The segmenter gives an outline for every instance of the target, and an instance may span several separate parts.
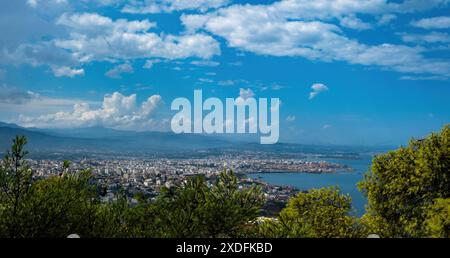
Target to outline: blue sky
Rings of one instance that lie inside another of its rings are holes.
[[[448,0],[419,1],[355,0],[298,0],[260,1],[196,0],[192,1],[160,0],[133,1],[113,0],[74,1],[64,0],[0,0],[0,120],[31,127],[74,127],[101,126],[126,130],[170,131],[170,102],[177,97],[193,98],[193,89],[203,89],[204,97],[237,97],[244,91],[258,97],[280,97],[282,104],[280,110],[280,141],[287,142],[357,145],[380,145],[405,144],[410,137],[421,137],[440,128],[450,120],[450,20]]]

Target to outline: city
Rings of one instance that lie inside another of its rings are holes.
[[[108,202],[113,201],[119,191],[124,191],[130,198],[131,202],[135,202],[134,195],[140,193],[152,198],[156,197],[163,187],[170,188],[176,185],[181,185],[189,177],[200,175],[204,176],[209,184],[216,180],[219,174],[226,169],[231,169],[237,174],[240,181],[240,187],[248,187],[254,185],[259,185],[269,202],[283,203],[300,190],[293,187],[272,185],[258,179],[253,179],[247,176],[249,173],[274,172],[283,173],[287,172],[306,173],[333,173],[337,171],[347,171],[351,172],[351,168],[347,166],[323,161],[307,161],[299,159],[274,159],[250,158],[246,156],[240,157],[235,155],[210,158],[169,159],[165,158],[151,159],[81,159],[70,164],[69,171],[78,171],[90,169],[96,182],[103,187],[103,201]],[[63,162],[59,160],[28,160],[36,178],[42,178],[61,175],[66,172],[63,168]]]

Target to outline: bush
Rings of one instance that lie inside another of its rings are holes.
[[[208,187],[204,178],[200,176],[189,179],[184,186],[171,190],[165,189],[155,204],[155,208],[157,215],[157,222],[161,231],[159,236],[166,237],[236,237],[248,223],[256,219],[264,200],[261,192],[259,188],[253,188],[238,190],[238,178],[231,172],[222,172],[217,181],[212,187]]]
[[[290,199],[287,207],[283,209],[276,220],[267,220],[263,221],[256,226],[256,236],[270,237],[307,238],[327,238],[356,237],[363,236],[363,232],[358,223],[357,218],[350,215],[351,210],[351,198],[347,195],[341,195],[338,188],[323,188],[321,189],[314,189],[304,193],[300,193],[296,196]]]

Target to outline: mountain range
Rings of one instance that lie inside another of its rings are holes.
[[[208,148],[213,147],[224,147],[231,146],[230,142],[213,137],[201,135],[185,134],[176,134],[169,132],[141,132],[123,131],[100,127],[95,127],[71,129],[53,129],[25,128],[17,125],[0,122],[0,150],[3,151],[9,148],[13,138],[17,135],[22,135],[27,137],[28,141],[27,147],[30,151],[39,152],[105,153],[150,153],[182,151],[188,151]]]
[[[175,134],[171,132],[144,132],[124,131],[101,127],[76,128],[72,129],[55,129],[27,128],[14,124],[0,122],[0,154],[10,148],[13,138],[17,135],[24,135],[28,138],[27,150],[36,155],[54,156],[69,155],[83,155],[90,156],[94,154],[114,156],[120,155],[124,156],[153,155],[199,155],[205,151],[219,154],[226,151],[242,152],[243,151],[279,153],[298,153],[343,154],[351,154],[363,152],[384,151],[385,147],[376,148],[362,147],[308,145],[280,143],[272,145],[263,145],[253,142],[234,140],[217,136],[192,134]]]

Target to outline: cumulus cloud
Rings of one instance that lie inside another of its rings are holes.
[[[81,76],[85,74],[85,73],[84,69],[73,69],[69,67],[65,66],[61,66],[63,67],[52,67],[52,70],[55,76],[58,77],[68,77],[72,78],[76,76]]]
[[[450,28],[450,16],[443,16],[439,17],[425,18],[420,20],[414,21],[411,23],[413,26],[422,28],[427,29],[446,29]]]
[[[106,72],[105,75],[111,78],[118,79],[122,78],[122,74],[125,73],[133,73],[134,71],[133,67],[128,63],[124,63],[116,66]]]
[[[56,22],[56,24],[65,26],[71,28],[71,33],[79,33],[88,36],[94,36],[99,34],[104,35],[108,35],[114,33],[112,32],[128,33],[145,32],[152,28],[156,27],[156,23],[152,22],[148,20],[136,21],[129,21],[125,19],[118,19],[115,21],[108,17],[103,16],[96,13],[80,13],[70,14],[64,13],[66,14],[61,15]]]
[[[72,14],[61,14],[56,20],[55,25],[62,33],[52,35],[51,39],[29,43],[16,43],[0,51],[0,64],[11,65],[19,65],[26,64],[34,66],[49,66],[56,76],[67,76],[72,77],[83,74],[82,66],[93,61],[125,62],[137,59],[153,59],[162,58],[172,60],[193,57],[204,59],[208,59],[215,55],[220,55],[220,44],[210,36],[203,33],[176,35],[163,33],[159,34],[150,31],[156,27],[156,23],[145,20],[112,19],[95,13],[76,13]]]
[[[209,58],[220,53],[219,43],[210,36],[203,34],[189,34],[178,36],[167,34],[159,35],[148,30],[156,25],[148,20],[138,21],[130,21],[123,19],[114,20],[94,13],[81,13],[83,14],[62,15],[58,21],[58,24],[68,27],[72,32],[69,39],[57,39],[55,42],[56,46],[69,50],[80,57],[80,61],[99,60],[109,60],[113,59],[126,60],[140,58],[148,58],[157,57],[171,59],[185,58],[190,57]]]
[[[316,0],[312,1],[308,0],[285,0],[276,2],[277,7],[287,12],[298,13],[302,15],[307,14],[313,16],[329,17],[331,16],[336,17],[344,14],[361,12],[362,13],[373,14],[387,12],[411,12],[430,9],[437,6],[441,6],[447,4],[449,0],[430,0],[426,1],[420,0],[405,0],[400,3],[394,2],[387,0],[367,0],[363,1],[349,0]],[[181,0],[141,0],[137,1],[115,0],[95,0],[98,4],[105,5],[124,6],[121,11],[127,13],[144,14],[166,12],[170,12],[188,10],[200,12],[205,12],[212,9],[216,9],[230,4],[232,0],[191,0],[187,1]]]
[[[63,128],[72,127],[103,126],[105,127],[129,130],[152,130],[160,122],[152,118],[163,102],[160,95],[155,95],[151,96],[145,101],[141,105],[137,105],[136,98],[136,93],[126,97],[117,91],[110,95],[105,95],[101,108],[95,109],[91,108],[90,103],[82,102],[76,103],[73,107],[72,111],[62,111],[50,114],[42,115],[34,117],[21,115],[18,122],[22,125],[26,126]]]
[[[393,44],[368,45],[346,36],[343,27],[360,30],[372,28],[377,21],[379,25],[387,24],[402,13],[415,12],[448,5],[449,0],[406,0],[402,1],[376,0],[357,1],[353,0],[282,0],[267,4],[229,5],[230,0],[194,0],[190,1],[168,0],[150,0],[136,1],[114,0],[77,1],[57,0],[29,0],[25,1],[5,1],[0,6],[1,20],[13,25],[0,27],[2,34],[20,38],[20,43],[15,40],[0,38],[0,43],[10,44],[0,52],[0,63],[16,64],[46,65],[52,69],[55,75],[74,77],[82,74],[81,68],[84,64],[94,61],[109,61],[124,62],[136,59],[179,59],[192,57],[207,59],[220,54],[220,45],[210,34],[224,38],[230,47],[263,55],[284,56],[300,56],[311,60],[330,61],[341,61],[353,64],[368,66],[375,66],[404,73],[425,74],[440,76],[449,76],[450,62],[428,57],[424,53],[426,49]],[[141,20],[114,19],[95,13],[67,13],[61,15],[61,11],[84,10],[92,4],[107,5],[123,8],[123,12],[142,13],[167,12],[190,10],[189,15],[182,15],[182,21],[186,29],[185,33],[174,35],[156,31],[157,24],[146,19]],[[448,16],[443,16],[414,21],[412,25],[424,28],[448,28]],[[11,17],[4,15],[13,10],[31,10],[37,14],[44,10],[46,15],[29,15],[21,12],[17,21],[9,21]],[[29,39],[39,39],[37,43],[29,44]],[[36,21],[35,16],[48,17]],[[22,23],[24,28],[14,29]],[[198,13],[213,10],[208,13]]]
[[[170,13],[170,12],[186,10],[197,10],[201,12],[204,12],[210,9],[213,9],[221,7],[229,3],[231,0],[188,0],[184,1],[176,0],[145,0],[140,2],[132,1],[123,7],[122,12],[128,13],[141,14],[146,14],[166,12]]]
[[[312,91],[310,92],[309,99],[311,100],[317,96],[319,94],[323,92],[328,91],[328,87],[325,85],[320,83],[316,83],[311,86]]]
[[[343,20],[344,25],[359,29],[368,28],[364,22],[356,19],[353,13],[374,14],[381,14],[385,12],[401,12],[430,7],[421,5],[416,1],[405,1],[402,9],[400,4],[386,2],[381,0],[365,1],[337,1],[319,0],[320,4],[316,1],[296,0],[284,0],[268,5],[234,5],[206,14],[183,15],[181,19],[189,33],[205,30],[227,40],[229,46],[235,48],[263,55],[282,56],[300,56],[311,60],[332,61],[343,61],[348,63],[369,66],[376,66],[404,73],[426,73],[438,75],[450,75],[450,62],[427,58],[422,54],[425,49],[393,44],[367,45],[346,36],[338,26],[330,22],[333,17],[337,18],[348,17]],[[432,1],[431,6],[444,3],[442,1]]]

